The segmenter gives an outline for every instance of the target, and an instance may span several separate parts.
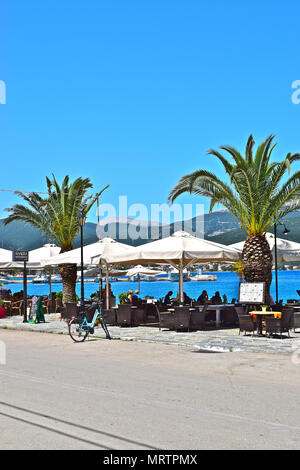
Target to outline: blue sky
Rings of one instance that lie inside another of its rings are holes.
[[[300,6],[298,1],[244,1],[144,0],[27,1],[3,0],[1,10],[0,47],[0,79],[5,81],[7,88],[7,103],[0,106],[0,122],[1,188],[44,191],[45,176],[54,173],[59,180],[67,173],[72,177],[89,176],[97,190],[108,184],[112,185],[103,198],[103,202],[117,205],[119,195],[128,195],[128,203],[165,203],[169,191],[181,176],[198,168],[207,168],[222,176],[219,164],[204,153],[209,148],[229,143],[243,150],[250,132],[258,143],[273,132],[279,144],[274,156],[280,160],[286,153],[300,151],[300,105],[291,104],[292,82],[300,78],[298,50]],[[17,197],[0,191],[0,218],[5,215],[3,209],[17,202]],[[178,199],[182,203],[204,203],[207,210],[209,205],[207,200],[186,195]],[[96,221],[94,210],[88,220]]]

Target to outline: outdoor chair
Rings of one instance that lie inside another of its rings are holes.
[[[132,309],[132,326],[138,326],[145,323],[146,321],[146,317],[145,310],[142,305],[136,308]]]
[[[300,328],[300,312],[294,312],[293,319],[294,320],[293,325],[294,333],[296,330],[296,328]]]
[[[234,308],[236,313],[239,319],[240,316],[248,315],[247,314],[245,311],[244,307],[240,306],[235,306]]]
[[[56,298],[55,301],[55,313],[61,313],[61,312],[63,308],[62,300],[60,298]]]
[[[12,302],[10,306],[11,311],[11,315],[22,315],[23,313],[23,309],[24,301],[22,300],[20,301]]]
[[[190,311],[190,307],[186,306],[181,306],[183,307],[175,307],[175,327],[176,331],[183,330],[188,330],[189,332],[190,324],[190,318],[191,314]]]
[[[239,315],[239,335],[241,331],[245,333],[250,332],[254,335],[254,333],[257,329],[257,325],[256,324],[253,320],[251,316],[252,315]]]
[[[237,325],[238,323],[238,316],[236,312],[235,307],[227,307],[221,310],[221,318],[222,322],[224,325],[228,324],[229,325]]]
[[[130,304],[122,304],[118,305],[116,316],[117,316],[117,325],[123,327],[133,326],[132,325],[132,309]]]
[[[208,306],[208,304],[204,304],[204,305],[196,307],[196,311],[191,311],[190,318],[190,330],[197,331],[197,330],[201,330],[205,328],[205,321],[206,313]]]
[[[293,308],[284,308],[281,315],[281,318],[276,318],[270,317],[265,319],[266,329],[266,333],[270,335],[279,334],[281,334],[280,335],[282,339],[282,333],[288,333],[288,336],[290,336],[289,330],[291,329],[291,318],[293,315]]]
[[[113,326],[117,325],[116,313],[116,309],[102,309],[102,313],[105,321],[107,325],[109,325]]]
[[[159,312],[159,329],[165,329],[174,330],[175,328],[175,316],[173,312]]]

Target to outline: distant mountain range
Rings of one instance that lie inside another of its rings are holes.
[[[188,231],[195,230],[197,224],[201,227],[201,220],[194,218],[184,223],[178,223],[169,225],[156,222],[152,223],[152,230],[147,221],[137,221],[136,219],[124,218],[112,218],[101,221],[100,228],[101,239],[105,236],[110,236],[121,242],[136,246],[151,241],[151,229],[156,238],[162,238],[175,230],[184,230]],[[209,240],[226,245],[244,240],[246,236],[245,232],[240,227],[236,219],[226,210],[215,211],[210,214],[204,214],[204,237]],[[13,222],[4,228],[0,219],[0,247],[12,250],[20,249],[31,250],[39,247],[46,243],[54,242],[37,229],[21,222]],[[277,232],[278,237],[294,241],[300,243],[300,212],[287,215],[283,221],[287,226],[290,232],[287,236],[282,235],[283,227],[279,226]],[[99,238],[97,234],[97,224],[93,223],[86,223],[84,229],[84,243],[88,244],[96,242]],[[121,235],[135,233],[139,230],[141,236],[138,240],[125,239]],[[78,235],[74,242],[74,247],[78,247],[80,242]]]

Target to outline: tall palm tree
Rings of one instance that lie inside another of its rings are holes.
[[[87,194],[88,190],[93,187],[89,178],[78,178],[73,182],[69,184],[69,175],[64,178],[60,186],[54,175],[52,175],[52,179],[46,177],[47,189],[47,197],[41,197],[39,193],[33,192],[27,194],[20,192],[16,192],[28,205],[17,204],[10,208],[6,209],[10,214],[2,223],[6,225],[14,221],[22,221],[35,227],[49,236],[61,249],[60,253],[66,252],[73,249],[73,242],[75,237],[79,230],[78,214],[81,210],[86,216],[97,199],[108,186],[98,193],[92,196]],[[62,277],[63,287],[63,303],[70,302],[74,302],[76,298],[75,287],[76,289],[77,268],[75,264],[63,265],[58,269]]]
[[[223,146],[219,148],[226,152],[231,158],[227,158],[217,151],[210,149],[207,154],[218,158],[229,178],[229,183],[225,182],[223,177],[219,178],[212,172],[202,169],[182,177],[169,194],[169,201],[173,202],[178,196],[186,192],[203,196],[209,197],[211,201],[210,206],[210,212],[218,202],[231,212],[245,230],[247,235],[242,254],[242,260],[244,267],[244,276],[247,282],[266,282],[266,303],[270,301],[269,290],[272,278],[272,255],[265,235],[271,227],[287,214],[300,208],[300,170],[291,175],[291,165],[300,159],[300,154],[288,154],[282,162],[271,162],[271,156],[276,144],[273,145],[274,136],[270,136],[262,143],[258,147],[254,155],[253,150],[255,143],[251,134],[246,145],[245,156],[241,155],[233,146]]]

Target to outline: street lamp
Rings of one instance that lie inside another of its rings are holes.
[[[278,306],[278,275],[277,256],[277,224],[282,226],[284,227],[284,231],[283,234],[286,235],[291,232],[288,230],[285,224],[281,222],[278,222],[274,224],[274,230],[275,244],[274,249],[275,247],[275,272],[276,290],[276,303]]]
[[[84,283],[83,264],[84,266],[83,259],[83,229],[86,219],[86,218],[85,214],[81,211],[78,215],[77,219],[80,226],[80,230],[81,250],[81,296],[80,309],[80,313],[84,313]]]

